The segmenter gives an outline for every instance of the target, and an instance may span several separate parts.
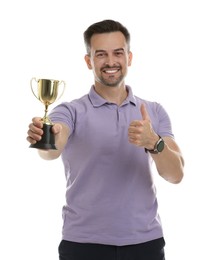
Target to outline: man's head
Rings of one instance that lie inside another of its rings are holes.
[[[112,20],[104,20],[90,25],[84,33],[84,40],[86,48],[88,54],[90,53],[91,43],[91,39],[93,35],[98,34],[114,32],[120,32],[124,35],[128,48],[128,52],[130,49],[130,34],[126,27],[121,24],[120,22]]]
[[[85,56],[85,60],[87,64],[88,68],[92,70],[95,78],[95,86],[97,85],[114,87],[124,85],[124,79],[127,74],[128,66],[132,65],[131,64],[132,58],[132,54],[130,50],[130,35],[128,31],[121,23],[111,20],[106,20],[99,22],[92,25],[84,32],[84,38],[86,46],[87,52]]]

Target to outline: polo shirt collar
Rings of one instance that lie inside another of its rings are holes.
[[[103,104],[108,104],[108,101],[100,96],[96,91],[95,92],[94,86],[93,84],[92,86],[89,93],[89,98],[91,102],[94,107],[99,107],[105,105]],[[131,103],[136,106],[136,102],[137,103],[135,98],[132,92],[132,91],[131,87],[127,85],[126,87],[128,92],[128,96],[127,97],[124,101],[122,105],[124,104]]]

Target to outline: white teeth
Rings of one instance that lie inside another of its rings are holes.
[[[117,72],[117,70],[108,70],[110,71],[105,71],[106,73],[110,73],[111,74]]]

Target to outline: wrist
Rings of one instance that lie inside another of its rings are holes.
[[[160,136],[159,135],[155,133],[151,139],[150,141],[149,139],[149,143],[145,148],[148,150],[153,150],[155,147],[160,138]]]
[[[164,142],[164,141],[161,136],[157,135],[158,137],[158,138],[155,143],[153,148],[151,149],[145,148],[145,152],[147,153],[148,152],[155,154],[161,153],[163,151],[165,143]]]

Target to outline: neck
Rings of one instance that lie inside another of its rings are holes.
[[[100,86],[96,84],[94,87],[96,92],[102,97],[108,101],[109,102],[114,103],[118,105],[121,105],[123,101],[127,98],[128,93],[125,85],[113,87],[105,86]]]

